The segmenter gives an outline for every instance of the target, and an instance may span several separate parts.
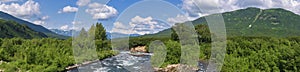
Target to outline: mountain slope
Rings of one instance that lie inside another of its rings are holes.
[[[265,10],[257,8],[245,8],[247,9],[243,9],[235,11],[230,12],[222,13],[225,23],[227,32],[227,36],[231,37],[234,36],[259,36],[278,37],[285,37],[300,36],[300,16],[292,12],[282,9],[279,8],[275,9],[265,9]],[[156,34],[141,36],[144,37],[154,36],[159,37],[166,36],[171,34],[171,30],[170,29],[166,29],[166,30],[160,32]],[[193,21],[191,22],[195,25],[200,24],[207,24],[205,17],[200,18]]]
[[[37,32],[29,28],[28,26],[19,24],[13,21],[8,21],[0,19],[0,38],[13,38],[15,37],[28,39],[37,38],[45,38],[48,36],[40,32]]]
[[[113,32],[112,33],[108,32],[106,32],[107,38],[110,39],[120,38],[127,37],[136,37],[141,35],[138,34],[125,34]],[[113,37],[112,38],[112,36],[113,36]]]
[[[45,34],[49,37],[56,38],[67,38],[67,37],[60,35],[57,34],[52,32],[53,31],[51,31],[47,29],[42,26],[38,25],[36,25],[27,21],[22,20],[15,17],[9,14],[5,13],[1,11],[0,12],[0,19],[6,20],[9,21],[14,21],[18,23],[19,24],[23,24],[27,26],[33,30],[39,32],[41,32]]]
[[[51,29],[49,30],[57,34],[67,36],[72,36],[72,32],[75,30],[70,30],[66,31],[58,29]]]

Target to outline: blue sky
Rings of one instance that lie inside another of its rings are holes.
[[[99,22],[103,23],[104,27],[110,32],[115,32],[127,34],[133,33],[140,34],[144,34],[155,33],[162,30],[170,27],[175,23],[193,20],[202,16],[209,15],[209,14],[226,12],[249,7],[256,7],[264,9],[273,8],[283,8],[291,11],[297,14],[300,14],[300,0],[110,0],[112,1],[106,0],[0,0],[0,11],[6,12],[17,17],[22,19],[36,24],[41,25],[47,28],[67,30],[74,29],[86,28],[90,27],[93,23]]]

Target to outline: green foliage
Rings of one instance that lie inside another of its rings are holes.
[[[179,38],[176,32],[173,28],[171,28],[172,32],[171,35],[171,39],[175,41],[179,41]]]
[[[211,34],[208,26],[206,25],[205,25],[199,24],[201,25],[197,25],[196,24],[195,29],[198,35],[201,35],[198,37],[199,43],[207,42],[210,43],[211,41]]]
[[[95,38],[98,40],[103,40],[101,41],[107,40],[106,31],[102,24],[101,23],[97,23],[96,26],[95,34]]]
[[[13,38],[11,39],[0,39],[4,42],[1,44],[0,50],[2,50],[1,52],[0,59],[9,63],[7,63],[0,65],[0,69],[4,69],[6,71],[49,71],[47,70],[56,71],[63,71],[65,67],[74,64],[74,59],[73,59],[71,43],[71,39],[67,40],[47,39],[36,39],[28,40],[17,38]]]
[[[300,36],[300,16],[291,12],[287,10],[281,9],[266,9],[252,8],[248,8],[246,9],[237,10],[235,11],[222,13],[222,16],[224,20],[227,34],[227,37],[245,36],[248,37],[258,36],[273,37],[285,37],[296,36]],[[140,37],[170,37],[170,36],[172,32],[172,28],[161,31],[155,34],[151,34],[142,36]],[[197,26],[202,24],[207,25],[209,24],[207,22],[204,16],[193,21],[192,22],[197,29]]]
[[[40,32],[37,32],[31,29],[27,26],[25,25],[21,25],[13,21],[7,21],[0,19],[0,38],[12,38],[16,37],[29,39],[36,38],[45,38],[48,36]]]
[[[96,27],[101,27],[99,28],[91,28],[88,32],[84,29],[81,30],[79,35],[73,38],[76,38],[74,39],[61,40],[57,39],[47,38],[35,39],[37,38],[31,39],[15,38],[7,39],[9,38],[1,39],[0,40],[0,61],[6,62],[0,65],[0,69],[10,72],[20,71],[23,72],[27,71],[32,72],[50,72],[65,71],[65,67],[73,65],[78,62],[80,63],[86,61],[98,59],[104,59],[113,56],[117,54],[116,52],[111,50],[110,42],[105,38],[102,38],[102,35],[106,37],[105,33],[102,32],[106,30],[97,23]],[[79,52],[82,53],[91,53],[89,54],[79,54],[79,61],[75,61],[74,56],[76,56],[73,51]],[[94,52],[91,51],[94,51],[98,53],[96,54],[90,54]],[[95,40],[95,36],[101,37]],[[81,49],[73,49],[75,48],[83,48]],[[90,55],[88,56],[81,56],[83,55]],[[101,31],[96,31],[98,30],[103,30]],[[72,46],[72,42],[73,44],[75,46]]]
[[[1,60],[9,63],[4,63],[0,65],[0,69],[5,69],[3,70],[10,72],[19,71],[28,71],[33,72],[40,71],[44,72],[44,71],[48,72],[49,71],[53,72],[54,71],[64,71],[66,67],[75,64],[72,45],[72,39],[65,40],[53,39],[47,39],[49,38],[43,39],[32,39],[30,40],[18,38],[14,38],[10,39],[0,39],[1,44],[0,45],[0,60]],[[102,59],[113,56],[113,55],[117,54],[117,53],[108,49],[104,49],[104,50],[97,51],[98,59]],[[97,43],[100,44],[102,43]]]
[[[165,61],[162,65],[161,67],[165,67],[170,64],[176,64],[180,63],[180,59],[181,53],[180,43],[179,43],[176,41],[168,41],[164,44],[167,46],[167,55]]]
[[[300,69],[300,64],[299,66],[300,60],[299,61],[300,54],[300,49],[299,51],[300,42],[298,42],[289,38],[280,38],[260,37],[251,37],[253,38],[245,37],[237,37],[233,38],[230,38],[230,40],[228,40],[227,49],[227,54],[225,58],[225,62],[222,71],[228,72],[237,71],[285,71],[289,71],[298,72]],[[298,40],[300,38],[298,37],[297,37]]]

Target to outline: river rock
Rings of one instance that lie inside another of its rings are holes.
[[[140,46],[132,48],[131,49],[130,51],[133,52],[141,52],[146,53],[147,52],[146,47],[147,46]]]
[[[171,65],[166,66],[168,67],[162,68],[154,68],[155,72],[194,72],[199,69],[197,68],[195,68],[190,66],[178,64],[173,64]]]

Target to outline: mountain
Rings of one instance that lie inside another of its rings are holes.
[[[45,38],[48,36],[43,33],[35,31],[28,27],[29,26],[19,24],[13,21],[8,21],[1,19],[0,20],[0,38],[15,38],[13,37],[22,38],[28,39],[37,38]]]
[[[250,8],[243,9],[230,12],[229,12],[222,13],[224,20],[226,28],[227,36],[231,37],[234,36],[258,36],[277,37],[285,37],[300,36],[300,16],[290,11],[283,9],[279,8],[269,9],[264,9],[254,8],[250,7]],[[165,37],[170,36],[171,32],[171,29],[167,29],[155,34],[145,35],[141,37]],[[191,22],[195,25],[202,24],[207,24],[205,17],[201,17]]]
[[[27,21],[25,21],[21,19],[15,17],[11,15],[4,12],[0,11],[0,19],[6,20],[9,21],[14,21],[18,23],[18,24],[25,25],[32,29],[32,30],[46,34],[48,37],[57,38],[68,38],[65,36],[59,35],[47,29],[42,26],[31,23]]]
[[[141,35],[138,34],[129,34],[131,35],[119,33],[114,33],[106,32],[107,37],[108,39],[119,38],[131,36],[129,37],[136,37]],[[77,32],[74,30],[68,30],[66,31],[58,29],[50,29],[51,31],[60,35],[68,36],[72,36],[72,32]],[[114,37],[111,36],[114,35]],[[78,31],[77,33],[79,33]]]
[[[106,32],[107,38],[110,39],[118,38],[129,37],[127,36],[132,37],[136,37],[141,35],[138,34],[132,34],[128,35],[128,34],[117,33],[113,32],[114,33]],[[113,34],[114,37],[112,37]]]
[[[72,36],[72,32],[75,30],[68,30],[66,31],[58,29],[51,29],[49,30],[57,34],[67,36]]]

